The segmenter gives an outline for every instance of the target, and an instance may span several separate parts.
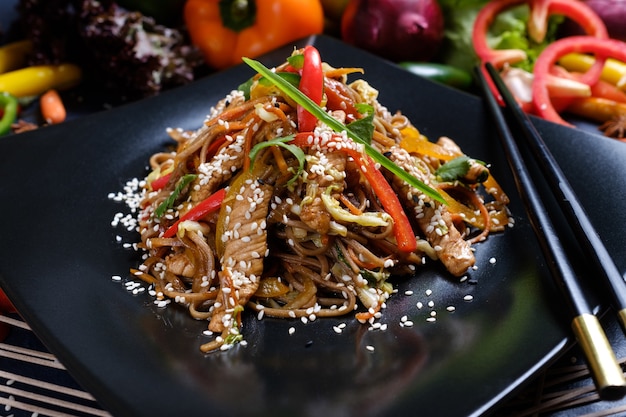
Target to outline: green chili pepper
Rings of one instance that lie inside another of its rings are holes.
[[[458,68],[443,64],[435,63],[407,62],[400,62],[398,65],[412,73],[437,82],[461,89],[469,89],[473,83],[472,75],[466,71]]]
[[[7,134],[11,131],[11,127],[16,118],[18,109],[18,102],[16,98],[8,93],[4,92],[0,94],[0,106],[3,110],[3,115],[0,121],[0,136]]]

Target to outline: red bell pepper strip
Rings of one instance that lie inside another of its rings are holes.
[[[533,104],[538,115],[543,118],[550,121],[568,126],[572,126],[561,118],[551,102],[546,83],[551,67],[563,56],[572,52],[596,54],[596,61],[603,61],[609,57],[619,60],[626,60],[626,42],[612,39],[601,39],[588,36],[571,36],[556,41],[550,44],[540,55],[535,63],[534,71],[535,77],[532,88]]]
[[[154,180],[150,183],[150,187],[155,191],[159,190],[165,187],[167,184],[171,176],[171,173],[168,173]]]
[[[385,211],[390,215],[394,222],[394,234],[399,250],[406,253],[414,252],[417,248],[417,241],[409,220],[395,192],[392,188],[371,157],[356,150],[356,148],[349,146],[342,146],[338,148],[354,159],[375,193]],[[311,132],[302,132],[295,135],[294,139],[290,142],[300,147],[308,147],[312,145],[308,140],[315,135]],[[333,135],[337,142],[345,141],[340,135]],[[333,142],[331,139],[327,144]]]
[[[173,224],[163,233],[162,238],[168,238],[173,237],[177,232],[179,224],[184,221],[189,220],[197,220],[202,218],[208,214],[217,210],[220,208],[226,194],[226,190],[223,188],[213,194],[199,203],[186,213]]]
[[[299,89],[309,98],[318,105],[321,105],[323,94],[324,76],[322,68],[322,63],[319,51],[311,45],[307,45],[304,49],[304,59]],[[297,110],[298,122],[298,129],[302,132],[308,132],[313,130],[317,122],[317,118],[298,104]]]
[[[218,151],[226,142],[226,135],[221,135],[212,142],[208,147],[206,153],[206,157],[207,159],[211,158],[216,155]]]

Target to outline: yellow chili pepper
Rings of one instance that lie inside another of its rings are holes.
[[[23,40],[21,41],[13,42],[0,47],[0,74],[20,68],[24,66],[26,62],[26,55],[31,52],[33,47],[32,42],[28,40]]]
[[[609,57],[606,61],[601,74],[601,79],[610,83],[625,91],[626,91],[626,63],[610,58]],[[580,53],[570,53],[559,59],[558,63],[569,71],[581,72],[585,72],[592,66],[595,61],[593,56]]]
[[[33,66],[8,72],[0,75],[0,91],[5,91],[16,97],[38,96],[51,89],[57,89],[61,90],[73,87],[79,83],[81,78],[82,73],[80,68],[73,64],[62,64],[58,65],[47,65]]]

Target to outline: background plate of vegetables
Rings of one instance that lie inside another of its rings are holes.
[[[462,283],[435,266],[424,266],[412,278],[393,280],[398,292],[389,301],[383,317],[387,330],[371,330],[352,319],[320,319],[310,322],[243,317],[248,345],[207,356],[197,352],[206,323],[192,320],[181,309],[157,307],[146,293],[133,294],[111,276],[126,276],[128,269],[140,262],[137,252],[123,247],[115,237],[122,232],[111,227],[111,219],[123,208],[107,196],[122,189],[129,179],[145,176],[146,159],[168,142],[166,127],[197,128],[213,103],[254,74],[243,64],[154,97],[43,129],[3,138],[0,155],[0,175],[6,182],[0,189],[0,226],[4,232],[0,245],[0,284],[38,336],[84,388],[115,416],[189,415],[251,416],[280,415],[375,416],[400,415],[475,416],[486,413],[568,346],[568,314],[552,282],[514,187],[494,130],[479,98],[418,77],[384,60],[332,38],[319,35],[260,57],[266,66],[281,64],[294,48],[310,42],[318,48],[323,60],[337,67],[363,67],[365,80],[379,89],[382,104],[405,113],[428,139],[445,135],[454,138],[467,154],[491,164],[491,170],[512,199],[510,207],[516,226],[477,245],[477,269]],[[603,208],[589,213],[620,268],[626,269],[621,253],[626,237],[612,233],[615,225],[626,222],[626,208],[615,192],[626,187],[624,144],[597,135],[590,149],[591,134],[540,120],[537,125],[587,208]],[[582,273],[587,272],[580,250],[571,239],[567,245]],[[404,316],[415,324],[411,327],[401,325]],[[560,147],[564,134],[572,146]],[[341,334],[332,329],[346,323]],[[123,239],[133,240],[132,231]]]

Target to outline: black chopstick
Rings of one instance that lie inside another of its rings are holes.
[[[544,175],[547,179],[553,193],[556,197],[561,209],[577,238],[584,246],[586,253],[590,254],[598,268],[604,273],[622,329],[626,329],[626,284],[618,268],[595,229],[566,177],[527,114],[523,112],[492,65],[487,63],[486,67],[489,73],[511,113],[523,129],[524,136]]]
[[[519,193],[540,245],[558,287],[562,289],[574,316],[571,323],[574,334],[585,356],[599,394],[603,399],[618,399],[626,395],[626,381],[608,340],[587,299],[575,270],[570,262],[552,221],[548,215],[527,168],[518,146],[499,105],[489,87],[485,73],[479,68],[477,73],[489,110],[493,117],[510,167]],[[487,71],[498,88],[503,87],[504,83],[488,63]],[[520,124],[520,129],[527,129],[527,124]],[[514,99],[512,105],[519,108]],[[506,94],[501,93],[504,100]],[[512,107],[506,102],[507,108]]]

